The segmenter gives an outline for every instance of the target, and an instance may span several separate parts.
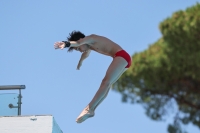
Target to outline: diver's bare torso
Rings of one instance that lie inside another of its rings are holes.
[[[115,56],[115,53],[123,49],[121,48],[123,47],[121,47],[117,44],[109,39],[105,37],[96,35],[89,35],[95,40],[93,43],[87,45],[89,45],[89,49],[93,50],[99,53],[113,57]]]

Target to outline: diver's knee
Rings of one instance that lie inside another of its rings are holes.
[[[104,77],[102,81],[102,85],[103,85],[107,87],[108,87],[112,85],[111,81],[108,79],[110,78]]]

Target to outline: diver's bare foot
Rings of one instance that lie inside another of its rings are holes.
[[[88,106],[81,112],[81,113],[76,120],[77,123],[80,123],[84,121],[89,118],[94,116],[94,111],[90,110]]]

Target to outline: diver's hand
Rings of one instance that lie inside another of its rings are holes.
[[[54,48],[57,49],[61,49],[61,50],[65,48],[65,43],[63,42],[55,42],[54,44]]]

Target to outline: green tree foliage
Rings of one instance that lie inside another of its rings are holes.
[[[120,78],[114,85],[114,89],[118,91],[123,95],[122,100],[125,102],[130,101],[133,103],[138,103],[144,106],[147,115],[154,120],[165,120],[173,107],[175,101],[178,107],[178,111],[174,119],[174,123],[168,126],[168,132],[173,133],[179,133],[183,132],[181,125],[191,123],[196,126],[200,128],[200,5],[198,2],[195,6],[188,8],[184,11],[179,11],[174,13],[171,17],[166,19],[160,23],[160,30],[163,36],[158,41],[150,45],[148,49],[140,53],[135,53],[132,57],[132,65]]]

